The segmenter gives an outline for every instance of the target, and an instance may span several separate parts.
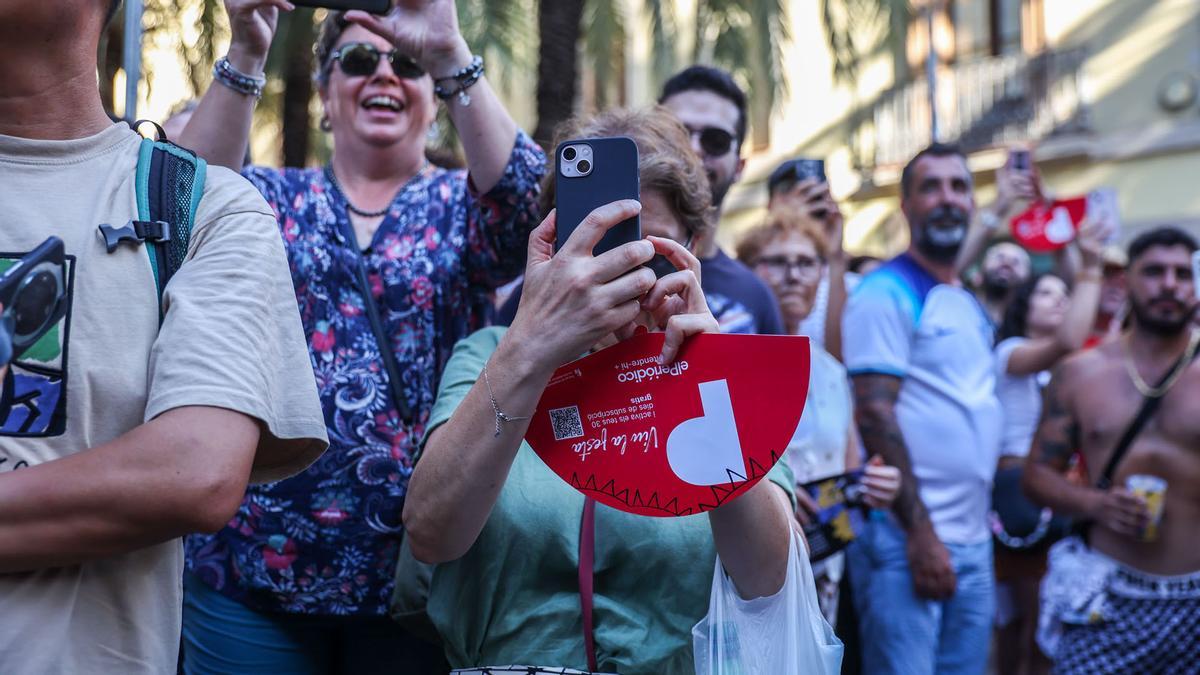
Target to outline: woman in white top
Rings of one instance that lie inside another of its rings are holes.
[[[812,312],[822,269],[828,259],[845,257],[840,243],[841,215],[824,184],[815,186],[808,214],[780,208],[769,215],[767,221],[749,232],[738,247],[738,257],[747,264],[772,288],[779,302],[787,333],[797,335],[801,322]],[[838,475],[862,465],[861,449],[853,419],[852,401],[845,367],[814,340],[811,344],[811,372],[805,411],[785,454],[798,486],[821,478]],[[899,488],[900,474],[895,467],[885,466],[877,456],[867,466],[864,482],[870,507],[889,508]],[[837,592],[843,569],[843,556],[839,553],[813,565],[822,611],[832,626],[837,615]],[[818,508],[803,489],[797,489],[797,518],[805,525]],[[840,303],[831,303],[827,320],[840,324]],[[842,285],[843,274],[830,274],[831,285]],[[824,224],[810,214],[823,209],[827,215]],[[831,296],[844,296],[844,288],[831,289]]]
[[[1013,509],[1035,507],[1012,504],[1025,498],[1019,493],[1019,472],[1029,449],[1041,412],[1042,388],[1050,379],[1049,370],[1065,356],[1083,346],[1093,325],[1100,296],[1102,246],[1111,229],[1105,222],[1084,222],[1074,245],[1079,249],[1081,264],[1071,289],[1063,279],[1053,274],[1039,274],[1018,288],[1004,314],[995,350],[997,395],[1006,414],[993,505],[999,513],[1011,513]],[[1039,529],[1020,537],[1006,531],[997,516],[992,520],[1000,545],[996,547],[998,651],[1000,672],[1023,673],[1044,672],[1048,665],[1033,641],[1037,620],[1038,588],[1045,564],[1045,547],[1040,545],[1048,514],[1044,514]]]

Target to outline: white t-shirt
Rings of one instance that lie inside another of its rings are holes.
[[[903,378],[895,413],[919,483],[919,491],[939,538],[946,543],[973,544],[990,538],[987,522],[991,484],[998,457],[1002,412],[995,394],[995,374],[992,355],[992,324],[975,298],[963,288],[940,284],[905,253],[864,278],[849,300],[843,320],[843,352],[850,375],[881,373]]]
[[[844,473],[846,444],[852,417],[852,401],[845,367],[815,342],[811,343],[811,362],[809,388],[802,417],[785,452],[785,456],[798,484]]]
[[[1004,424],[1000,452],[1001,456],[1027,457],[1042,409],[1042,387],[1049,381],[1049,371],[1026,375],[1011,375],[1007,373],[1008,362],[1014,350],[1020,345],[1028,342],[1027,338],[1016,336],[1002,340],[995,349],[996,393],[1004,413]]]
[[[140,138],[122,122],[92,137],[66,141],[38,141],[0,136],[0,258],[16,259],[53,234],[63,239],[68,260],[68,314],[8,371],[0,404],[0,491],[8,471],[51,461],[103,444],[174,408],[192,405],[221,407],[251,415],[263,423],[263,440],[283,449],[270,471],[254,470],[252,481],[276,480],[301,470],[325,449],[326,433],[288,269],[274,216],[256,190],[233,172],[210,166],[186,260],[164,291],[165,320],[160,329],[156,285],[145,248],[126,244],[107,254],[98,224],[121,226],[137,216],[134,176]],[[182,544],[177,540],[80,565],[0,576],[0,671],[30,673],[169,673],[175,671],[180,633]]]
[[[801,321],[797,331],[799,335],[809,336],[813,343],[824,348],[825,329],[828,312],[829,296],[829,287],[828,266],[824,266],[814,300],[814,305],[808,316]],[[846,293],[852,293],[857,287],[863,276],[853,272],[847,272],[843,275]]]

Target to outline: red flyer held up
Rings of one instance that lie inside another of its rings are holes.
[[[583,493],[608,506],[640,515],[667,517],[690,515],[716,508],[751,488],[780,460],[800,420],[808,390],[810,353],[808,337],[705,334],[689,337],[674,363],[660,367],[658,360],[664,338],[663,333],[645,333],[560,367],[547,385],[525,436],[531,447],[556,474]]]

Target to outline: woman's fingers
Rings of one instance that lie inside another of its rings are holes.
[[[620,200],[596,208],[574,229],[559,252],[574,256],[592,256],[593,250],[605,233],[614,226],[640,213],[641,205],[635,200]]]
[[[599,286],[597,290],[598,305],[602,308],[617,306],[632,301],[638,306],[638,311],[641,311],[640,298],[655,284],[655,277],[653,272],[646,268],[640,268]]]
[[[678,314],[668,319],[665,330],[665,335],[662,353],[660,358],[663,365],[671,363],[675,360],[684,341],[688,336],[706,332],[715,332],[719,329],[716,321],[709,312],[701,314]]]
[[[544,220],[530,233],[527,252],[527,268],[532,265],[549,261],[552,256],[556,237],[556,222],[557,214],[556,210],[551,210]]]
[[[699,281],[691,270],[684,270],[669,274],[657,280],[653,287],[648,291],[643,301],[643,307],[652,313],[657,313],[664,303],[676,298],[684,301],[684,312],[700,312],[706,307],[702,290]],[[676,307],[679,303],[672,302]]]
[[[598,255],[591,262],[592,277],[596,282],[603,283],[613,280],[650,261],[654,255],[654,247],[644,240],[639,240],[626,243]]]
[[[687,270],[691,271],[698,281],[701,277],[701,264],[696,256],[681,244],[672,239],[653,236],[648,236],[645,238],[653,244],[655,253],[662,255],[666,258],[680,271]]]

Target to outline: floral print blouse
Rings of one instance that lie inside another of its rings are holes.
[[[311,615],[384,615],[388,609],[402,528],[401,512],[415,449],[422,436],[443,368],[455,343],[483,325],[490,303],[489,292],[524,271],[528,234],[536,225],[539,182],[545,170],[545,153],[521,131],[501,180],[486,194],[476,193],[465,171],[426,167],[399,191],[367,250],[360,250],[348,217],[346,200],[322,169],[247,168],[244,173],[276,212],[288,258],[330,440],[329,450],[302,474],[276,483],[251,487],[235,517],[218,533],[187,538],[187,570],[216,590],[256,610]],[[393,351],[403,394],[414,419],[404,419],[393,402],[380,347]],[[389,345],[378,345],[361,288],[361,263]]]

